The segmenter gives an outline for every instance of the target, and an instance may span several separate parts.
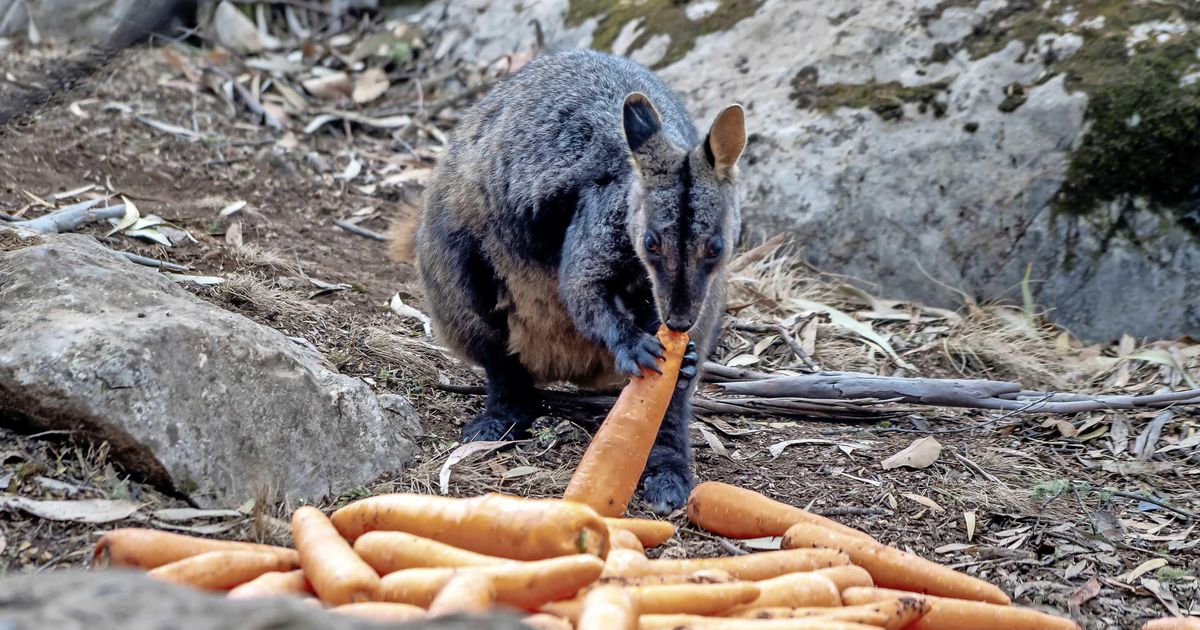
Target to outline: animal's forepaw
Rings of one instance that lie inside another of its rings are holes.
[[[486,410],[476,416],[464,426],[462,434],[462,442],[510,440],[522,439],[528,434],[528,422],[524,422],[519,418],[490,410]]]
[[[694,484],[690,466],[683,458],[672,458],[661,462],[647,470],[643,478],[640,495],[648,503],[651,510],[658,515],[665,515],[684,506]]]
[[[694,380],[698,373],[699,356],[693,341],[689,341],[683,356],[676,387],[680,390],[685,390],[689,388]]]
[[[665,350],[663,344],[653,335],[638,331],[631,339],[615,350],[615,366],[618,372],[630,376],[642,376],[642,368],[647,368],[662,373],[656,361],[664,357]]]

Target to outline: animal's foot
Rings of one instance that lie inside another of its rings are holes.
[[[693,487],[694,481],[689,462],[678,454],[672,453],[668,456],[654,459],[643,476],[640,493],[641,498],[648,503],[651,510],[656,514],[665,515],[684,506]]]
[[[683,356],[676,387],[680,390],[685,390],[689,388],[698,373],[699,356],[694,341],[689,341]]]
[[[509,413],[499,412],[489,409],[482,412],[470,420],[463,428],[462,437],[463,442],[510,440],[522,439],[527,437],[531,420]]]
[[[665,350],[661,342],[653,335],[638,331],[619,347],[614,349],[615,367],[620,373],[630,376],[642,376],[642,367],[661,372],[656,360],[664,357]]]

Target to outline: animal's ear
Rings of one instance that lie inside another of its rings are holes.
[[[646,95],[639,92],[633,92],[626,97],[623,107],[623,130],[627,144],[631,152],[636,154],[662,129],[661,117]]]
[[[717,115],[707,136],[704,143],[705,155],[710,165],[718,172],[728,172],[735,166],[744,149],[746,140],[745,125],[745,113],[741,105],[735,104],[728,106]]]

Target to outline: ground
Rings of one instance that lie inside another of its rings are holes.
[[[451,74],[408,58],[387,64],[392,85],[382,100],[358,106],[296,93],[299,103],[272,92],[261,101],[287,114],[287,131],[272,130],[224,85],[232,78],[257,94],[267,74],[246,68],[237,56],[176,49],[131,51],[92,81],[0,137],[0,214],[31,217],[43,213],[54,194],[86,186],[120,195],[192,235],[167,248],[95,224],[82,229],[110,247],[192,267],[188,274],[223,278],[221,285],[183,284],[208,300],[315,344],[342,372],[367,379],[379,391],[410,395],[424,423],[420,460],[411,468],[323,504],[330,507],[370,493],[401,491],[439,492],[439,472],[457,443],[461,425],[481,407],[479,397],[443,392],[438,383],[480,385],[481,374],[439,352],[423,335],[419,320],[401,318],[386,305],[398,291],[407,306],[424,309],[411,266],[387,260],[387,244],[342,230],[333,222],[342,218],[377,233],[412,209],[460,95],[464,104],[491,75],[522,62],[514,58]],[[1136,440],[1161,413],[1156,410],[1049,416],[896,407],[889,418],[855,422],[797,417],[707,416],[694,427],[697,477],[737,484],[859,527],[880,539],[998,583],[1020,604],[1075,616],[1088,628],[1130,627],[1152,615],[1199,610],[1195,524],[1200,505],[1195,411],[1180,410],[1163,421],[1147,452]],[[772,326],[786,317],[789,336],[822,367],[884,374],[1017,379],[1028,387],[1147,393],[1200,376],[1195,341],[1087,345],[1047,326],[1027,310],[966,303],[957,314],[847,292],[840,279],[805,269],[786,247],[752,263],[734,279],[726,335],[713,361],[771,372],[802,368],[801,358]],[[230,538],[284,541],[289,508],[266,496],[239,507],[245,516],[173,520],[158,510],[187,504],[126,477],[101,445],[62,435],[21,435],[5,430],[0,437],[0,492],[33,498],[132,498],[147,504],[134,518],[98,525],[42,520],[13,509],[0,512],[0,572],[31,572],[87,563],[97,534],[112,527],[149,524]],[[539,422],[534,439],[505,451],[470,456],[452,469],[447,489],[455,496],[495,490],[531,496],[559,496],[585,445],[590,415],[557,410]],[[681,533],[654,553],[677,557],[729,552],[746,547],[698,531],[678,512],[669,516]],[[936,462],[925,468],[882,469],[880,461],[928,435],[943,445]],[[57,52],[19,49],[9,53],[17,85],[55,61]],[[852,323],[803,316],[800,298],[837,306],[858,316]],[[865,341],[864,321],[889,334],[898,358]],[[341,118],[308,134],[302,129],[323,111]],[[301,64],[328,63],[328,51],[307,51]],[[290,86],[298,71],[282,71],[274,80]],[[1119,360],[1138,349],[1149,359]],[[353,41],[318,45],[351,50]],[[351,121],[344,111],[375,119]]]

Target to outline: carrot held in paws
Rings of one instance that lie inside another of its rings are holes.
[[[293,538],[301,559],[301,565],[319,598],[326,603],[335,605],[378,600],[380,581],[378,574],[356,554],[321,511],[311,506],[298,508],[293,514],[291,523]]]
[[[702,529],[731,538],[744,539],[783,535],[790,527],[799,523],[808,523],[818,525],[852,536],[871,539],[869,535],[826,518],[793,506],[776,501],[754,491],[719,482],[709,481],[696,486],[689,495],[687,506],[689,520]]]
[[[878,586],[946,597],[988,602],[1006,605],[1012,601],[1001,589],[985,581],[925,559],[876,542],[850,536],[825,528],[808,524],[800,524],[788,529],[781,545],[787,549],[818,548],[835,549],[846,553],[854,564],[866,569]]]
[[[212,551],[251,551],[271,553],[295,564],[299,562],[298,556],[293,549],[250,543],[207,539],[143,528],[122,528],[106,532],[98,541],[93,554],[92,567],[99,568],[107,566],[129,566],[149,570],[189,557]]]
[[[904,628],[906,630],[1079,630],[1079,626],[1072,621],[1025,608],[952,598],[921,595],[892,589],[853,587],[843,592],[843,600],[848,605],[860,605],[895,598],[914,597],[929,603],[929,612]]]
[[[275,554],[255,551],[213,551],[185,558],[150,570],[149,575],[158,579],[210,590],[227,590],[256,578],[265,573],[277,571],[288,571],[296,568],[296,564]]]
[[[594,510],[582,504],[555,499],[531,499],[491,493],[471,498],[454,498],[414,494],[394,494],[374,496],[354,502],[334,512],[331,518],[341,535],[352,541],[367,532],[377,530],[402,531],[477,553],[517,560],[536,560],[585,553],[603,557],[608,552],[608,531],[604,522]]]
[[[676,527],[667,521],[635,518],[618,518],[608,517],[604,519],[611,533],[617,529],[628,531],[636,535],[645,548],[656,547],[674,536]]]
[[[617,517],[623,514],[637,487],[675,388],[688,340],[688,334],[673,332],[661,325],[657,337],[664,347],[664,357],[657,364],[661,373],[645,368],[640,378],[634,378],[624,387],[612,409],[596,433],[571,478],[563,498],[591,506],[604,517]]]
[[[230,590],[227,595],[230,599],[243,599],[292,595],[304,596],[312,593],[311,587],[308,583],[302,570],[283,572],[267,572]]]

